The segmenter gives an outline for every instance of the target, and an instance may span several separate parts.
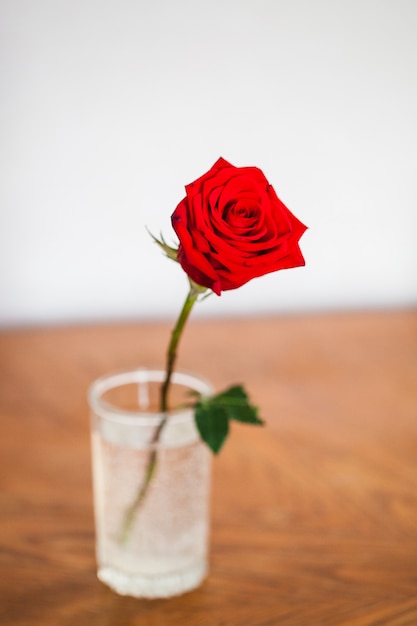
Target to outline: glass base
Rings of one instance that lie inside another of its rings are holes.
[[[100,567],[97,573],[98,579],[120,595],[151,599],[162,598],[167,598],[190,591],[198,587],[207,575],[207,566],[204,562],[198,564],[185,570],[157,576],[150,576],[134,574],[129,574],[110,567]]]

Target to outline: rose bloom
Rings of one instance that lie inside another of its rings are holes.
[[[305,265],[298,243],[306,228],[287,208],[280,200],[260,169],[253,167],[235,167],[221,157],[208,172],[186,187],[186,197],[179,203],[172,216],[172,225],[179,239],[178,260],[186,273],[198,285],[212,289],[218,296],[223,291],[238,288],[252,279],[279,270]]]

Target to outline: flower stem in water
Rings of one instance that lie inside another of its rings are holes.
[[[168,396],[173,372],[177,356],[177,347],[186,323],[200,292],[191,286],[176,324],[172,332],[167,354],[165,377],[164,381],[161,387],[160,404],[160,410],[162,414],[162,418],[154,433],[150,444],[151,450],[145,472],[145,476],[134,501],[126,512],[123,526],[120,538],[120,543],[126,544],[138,510],[142,504],[147,493],[156,469],[158,456],[157,451],[157,446],[162,432],[168,420]]]

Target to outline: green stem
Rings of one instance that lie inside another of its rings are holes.
[[[157,461],[157,452],[156,445],[159,441],[160,436],[168,418],[168,395],[172,376],[177,356],[177,348],[183,331],[194,304],[198,298],[199,292],[191,286],[191,287],[172,333],[170,342],[168,348],[166,360],[166,372],[164,381],[161,387],[160,404],[160,410],[163,416],[158,426],[155,431],[150,444],[153,448],[150,453],[144,479],[132,504],[127,510],[120,539],[121,543],[126,543],[137,512],[145,497],[156,469]]]
[[[163,414],[165,414],[165,422],[166,420],[166,413],[168,409],[168,393],[172,375],[177,355],[177,347],[185,325],[199,294],[196,290],[191,287],[183,306],[175,327],[172,332],[171,339],[168,349],[166,367],[166,374],[164,382],[161,388],[160,409]],[[160,426],[156,434],[156,440],[158,439],[161,428]]]
[[[156,449],[152,449],[145,474],[144,480],[137,494],[135,499],[131,505],[127,510],[125,515],[124,522],[120,538],[120,543],[125,544],[129,536],[131,528],[133,524],[136,513],[142,502],[146,494],[156,467],[156,458],[157,456]]]

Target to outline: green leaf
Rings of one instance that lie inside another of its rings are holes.
[[[244,389],[241,385],[236,385],[229,388],[225,391],[213,397],[211,400],[216,406],[220,406],[226,411],[229,418],[240,422],[258,425],[262,425],[263,421],[258,416],[258,408],[250,404],[248,396]]]
[[[202,438],[216,455],[220,450],[228,434],[230,420],[257,425],[262,425],[263,421],[258,417],[258,409],[250,404],[247,394],[241,385],[235,385],[223,392],[208,398],[200,398],[195,405],[195,418],[196,424]]]
[[[209,402],[200,401],[195,408],[195,421],[201,437],[215,454],[219,452],[227,436],[229,428],[229,421],[227,415],[221,407],[212,406]]]

